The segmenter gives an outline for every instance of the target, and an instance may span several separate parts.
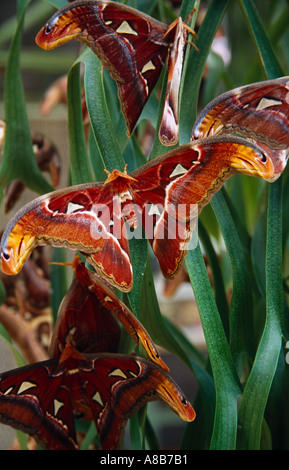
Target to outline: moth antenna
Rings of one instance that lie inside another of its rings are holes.
[[[197,10],[196,8],[193,8],[186,18],[185,22],[183,22],[183,26],[187,29],[188,32],[192,34],[195,38],[197,40],[199,39],[198,36],[194,30],[188,26],[188,24],[191,20],[193,15]],[[197,52],[199,52],[199,50],[196,45],[192,42],[190,41],[186,41],[187,43],[194,47]]]
[[[55,262],[51,261],[47,263],[50,265],[54,265],[65,266],[72,266],[73,264],[74,263],[62,262]]]
[[[76,269],[77,265],[81,263],[80,259],[78,255],[75,255],[75,256],[72,262],[54,262],[52,261],[47,264],[53,265],[66,266],[73,267],[71,268]]]
[[[193,29],[189,27],[186,19],[186,22],[183,21],[182,23],[183,27],[184,28],[196,38],[197,41],[198,37],[196,33]],[[179,18],[176,18],[172,24],[169,27],[167,31],[164,35],[164,38],[174,29],[178,22]],[[187,43],[191,45],[195,48],[198,53],[200,51],[194,43],[190,41],[186,41]]]
[[[125,164],[125,166],[123,172],[116,169],[115,169],[111,172],[110,172],[107,170],[104,171],[109,175],[103,184],[105,185],[109,183],[111,183],[119,177],[125,178],[127,180],[131,180],[136,181],[136,179],[129,176],[127,172],[127,168],[128,164]]]

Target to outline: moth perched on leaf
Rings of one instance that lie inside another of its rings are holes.
[[[259,177],[273,181],[280,175],[273,163],[265,151],[244,139],[233,137],[223,136],[203,139],[183,145],[147,163],[130,174],[114,170],[104,183],[92,183],[74,186],[39,197],[22,208],[9,223],[3,234],[1,242],[1,256],[2,270],[8,274],[17,274],[35,246],[46,244],[62,246],[81,251],[98,273],[114,286],[124,291],[128,291],[132,288],[133,276],[129,250],[129,236],[127,228],[137,230],[143,228],[165,277],[172,279],[179,269],[186,254],[198,214],[220,188],[225,180],[236,172]]]
[[[158,79],[168,57],[168,82],[165,102],[160,129],[160,138],[164,145],[172,145],[178,142],[178,99],[185,44],[189,33],[196,34],[179,17],[169,26],[135,9],[122,4],[110,1],[85,0],[72,2],[55,13],[37,35],[36,42],[42,48],[47,50],[52,49],[73,40],[77,40],[89,46],[98,57],[116,82],[122,110],[128,130],[128,136],[132,132],[148,98]]]
[[[45,448],[53,450],[72,450],[78,448],[75,430],[73,413],[77,413],[78,417],[90,421],[94,419],[102,449],[114,449],[118,447],[127,419],[148,402],[160,399],[184,420],[191,421],[195,419],[195,411],[177,386],[166,372],[150,361],[136,356],[108,353],[82,354],[67,343],[60,357],[37,363],[0,374],[0,421],[31,435]]]
[[[195,419],[195,411],[178,387],[167,373],[168,368],[155,353],[156,349],[145,331],[129,310],[125,310],[114,298],[111,290],[106,291],[105,286],[91,277],[84,265],[77,260],[74,264],[76,276],[60,307],[50,347],[50,359],[0,374],[0,421],[31,435],[45,448],[56,450],[78,449],[78,445],[74,421],[74,417],[95,422],[102,449],[114,449],[119,446],[127,420],[131,416],[143,405],[154,400],[161,400],[184,420],[191,421]],[[135,339],[141,337],[152,361],[133,355],[117,354],[120,329],[115,317],[121,320],[125,316],[125,325],[130,325],[129,331]]]

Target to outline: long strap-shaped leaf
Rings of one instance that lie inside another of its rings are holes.
[[[222,323],[220,317],[213,295],[202,254],[199,246],[189,252],[186,258],[186,264],[194,292],[200,316],[205,337],[216,389],[216,407],[214,427],[211,443],[211,449],[234,449],[236,444],[237,426],[237,400],[241,393],[241,388]]]
[[[218,220],[232,266],[233,288],[230,306],[230,342],[232,354],[238,371],[241,372],[241,367],[242,355],[245,354],[252,358],[253,350],[252,338],[253,322],[252,324],[253,312],[252,285],[244,254],[237,230],[230,212],[222,193],[221,191],[213,199],[211,203]]]
[[[198,36],[197,45],[199,52],[192,48],[190,52],[189,57],[185,65],[182,92],[180,107],[181,110],[179,118],[180,124],[180,144],[186,143],[190,140],[191,134],[191,130],[197,114],[197,108],[199,92],[204,69],[211,45],[230,0],[213,0],[211,1],[206,15],[198,32]]]
[[[207,344],[216,390],[216,406],[214,428],[211,443],[211,449],[234,449],[236,445],[237,425],[237,400],[241,393],[241,389],[227,340],[209,281],[201,252],[198,246],[194,251],[189,252],[186,259],[186,264],[193,288]],[[191,131],[191,126],[196,116],[198,92],[202,77],[204,66],[215,34],[229,2],[224,0],[218,1],[213,0],[210,5],[209,10],[198,33],[198,47],[202,53],[192,51],[187,66],[186,78],[184,82],[181,111],[181,141],[188,141]]]
[[[245,387],[239,411],[239,421],[240,427],[238,440],[240,448],[247,449],[260,449],[262,424],[266,405],[277,366],[282,342],[282,327],[284,311],[282,272],[282,177],[270,185],[269,192],[267,223],[266,264],[266,321],[253,366]],[[263,62],[268,78],[275,78],[283,74],[264,29],[255,6],[251,0],[244,0],[240,3],[246,14]]]
[[[20,70],[20,55],[23,25],[27,6],[30,2],[27,0],[18,3],[18,24],[10,46],[8,59],[5,76],[4,93],[4,104],[6,127],[6,131],[4,149],[0,171],[0,202],[3,196],[3,190],[12,180],[17,179],[21,181],[31,189],[39,193],[48,192],[53,189],[43,176],[38,167],[34,155],[32,145],[32,141],[27,113],[24,93]]]
[[[284,75],[284,74],[267,35],[254,2],[251,0],[239,0],[240,5],[243,11],[245,17],[249,25],[250,31],[252,31],[254,40],[258,49],[261,61],[266,73],[268,79],[272,79]]]
[[[117,169],[123,171],[125,163],[122,156],[120,148],[116,139],[105,96],[103,82],[103,69],[100,61],[95,56],[90,49],[87,48],[83,54],[82,58],[85,65],[84,80],[87,103],[92,128],[105,168],[110,171]]]
[[[229,342],[230,335],[229,332],[229,309],[224,282],[218,258],[210,238],[205,228],[200,219],[198,221],[198,232],[201,242],[203,246],[211,269],[213,278],[214,292],[216,304],[218,308],[226,336]]]
[[[157,297],[155,290],[153,277],[150,264],[150,260],[148,258],[147,268],[144,275],[144,280],[141,293],[140,320],[150,333],[153,339],[156,343],[177,356],[189,366],[191,366],[186,354],[183,349],[181,344],[177,341],[171,333],[166,324],[161,313]]]
[[[67,96],[68,118],[70,157],[70,165],[71,183],[72,185],[90,182],[93,180],[90,163],[85,140],[83,125],[83,118],[81,102],[81,89],[80,70],[81,64],[77,61],[71,68],[68,77]]]
[[[239,433],[239,446],[244,449],[259,449],[260,445],[262,424],[264,412],[277,366],[282,342],[282,318],[284,309],[282,283],[282,274],[281,270],[282,262],[282,232],[281,228],[282,220],[282,178],[278,178],[280,179],[270,187],[268,212],[266,266],[266,321],[262,336],[255,358],[253,366],[245,387],[242,400],[239,411],[240,432]]]

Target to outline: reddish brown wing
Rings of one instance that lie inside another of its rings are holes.
[[[268,147],[274,149],[270,156],[275,159],[275,166],[279,166],[278,172],[282,173],[287,161],[287,153],[289,146],[289,77],[282,77],[282,78],[260,82],[234,89],[219,96],[208,104],[202,111],[195,122],[192,134],[192,139],[198,139],[219,134],[232,133],[236,133],[252,139],[260,144],[265,144],[268,152]]]
[[[257,146],[243,139],[224,136],[199,140],[179,147],[144,165],[129,176],[115,170],[104,185],[94,184],[81,185],[38,198],[19,211],[5,229],[1,242],[1,269],[7,274],[17,274],[30,254],[34,246],[47,243],[57,246],[64,246],[82,251],[87,259],[108,282],[123,290],[129,290],[132,286],[132,268],[129,256],[129,249],[124,220],[138,229],[139,215],[147,236],[150,241],[163,273],[167,277],[174,277],[184,258],[196,219],[196,204],[198,213],[220,188],[226,178],[236,172],[273,180],[280,176],[274,166],[274,162]]]
[[[128,418],[132,416],[140,407],[151,401],[162,400],[167,405],[185,421],[192,421],[195,417],[195,411],[181,391],[168,374],[150,361],[134,356],[101,354],[96,358],[92,359],[93,367],[96,373],[91,374],[84,372],[82,380],[86,383],[85,389],[92,411],[102,449],[114,449],[118,447]]]
[[[154,160],[130,174],[138,183],[132,182],[131,186],[136,206],[141,209],[142,224],[165,277],[174,277],[182,263],[188,249],[190,249],[189,242],[196,223],[196,217],[211,198],[220,188],[225,180],[235,172],[261,177],[267,179],[276,179],[277,175],[272,162],[260,148],[243,139],[224,136],[199,140],[179,147]]]
[[[150,360],[168,372],[168,368],[161,358],[149,334],[127,306],[120,300],[110,287],[91,271],[76,257],[74,261],[75,278],[68,292],[61,305],[54,330],[50,348],[50,357],[57,357],[68,343],[82,353],[117,352],[120,333],[120,329],[116,319],[120,321],[137,345],[142,344]]]
[[[54,14],[37,36],[36,41],[39,46],[45,49],[52,49],[75,39],[87,44],[100,59],[117,84],[123,112],[129,132],[131,133],[151,92],[154,87],[166,60],[171,39],[171,35],[165,36],[168,26],[132,8],[121,4],[108,1],[92,1],[88,0],[74,2],[64,7]]]
[[[34,437],[37,442],[45,448],[56,450],[72,450],[77,448],[75,430],[70,395],[66,387],[64,387],[63,374],[57,372],[58,368],[58,360],[50,360],[20,368],[0,374],[0,421],[24,432]]]
[[[238,133],[246,137],[250,137],[256,141],[261,141],[274,148],[280,148],[285,149],[289,147],[288,117],[289,113],[289,104],[288,100],[289,86],[289,76],[277,79],[260,82],[234,89],[219,96],[208,104],[199,115],[194,125],[192,136],[193,139],[197,139],[211,136],[223,133]]]
[[[78,250],[84,253],[87,259],[102,276],[106,277],[111,284],[122,290],[130,290],[132,286],[132,270],[130,258],[128,241],[125,235],[124,222],[121,213],[120,201],[112,186],[99,184],[88,184],[57,191],[40,197],[28,204],[16,214],[9,224],[2,238],[2,270],[7,274],[17,274],[35,246],[49,244],[56,246],[65,246],[73,250]]]
[[[143,405],[153,400],[161,399],[184,420],[191,421],[195,418],[195,411],[180,390],[167,374],[150,361],[134,356],[107,354],[90,355],[84,356],[67,344],[59,360],[55,359],[35,364],[0,374],[0,421],[31,435],[44,447],[53,450],[65,450],[77,448],[72,411],[77,413],[79,418],[94,420],[99,434],[102,449],[115,449],[119,444],[127,419]]]
[[[50,346],[49,354],[51,358],[59,357],[66,344],[69,344],[82,353],[117,352],[120,338],[120,327],[115,317],[105,302],[101,303],[96,295],[89,289],[89,285],[85,283],[81,272],[86,270],[84,263],[80,263],[76,268],[76,276],[73,280],[69,289],[60,306],[54,328]]]

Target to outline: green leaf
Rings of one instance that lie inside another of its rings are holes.
[[[56,8],[57,9],[59,9],[64,6],[67,5],[67,0],[41,0],[48,4]]]
[[[211,204],[218,220],[232,266],[233,280],[233,289],[230,307],[230,337],[231,349],[237,369],[240,370],[242,357],[245,354],[252,358],[253,352],[252,336],[251,333],[253,328],[252,319],[253,307],[252,284],[243,250],[235,224],[225,200],[221,191],[212,198]]]
[[[142,285],[140,310],[139,315],[139,319],[148,331],[155,343],[176,355],[190,367],[190,362],[187,357],[187,356],[182,347],[174,337],[167,325],[161,313],[155,289],[153,276],[152,274],[149,256],[148,257],[147,264]]]
[[[255,230],[252,239],[251,258],[255,276],[260,292],[265,298],[266,294],[265,264],[266,242],[266,237],[267,215],[265,211],[259,219],[256,224]]]
[[[0,325],[0,336],[6,340],[10,347],[16,361],[18,367],[22,367],[22,366],[26,365],[26,363],[24,359],[12,342],[11,338],[10,337],[5,329],[1,323]]]
[[[193,288],[203,329],[209,356],[216,389],[216,407],[214,427],[210,448],[214,449],[234,449],[236,445],[237,427],[237,400],[241,393],[241,388],[224,330],[214,298],[210,283],[201,251],[199,245],[195,249],[188,252],[186,259],[186,264],[188,272]]]
[[[123,171],[125,163],[115,134],[107,104],[104,91],[103,76],[103,69],[101,63],[91,50],[87,48],[82,55],[82,59],[85,65],[84,80],[86,98],[92,129],[100,154],[104,167],[110,172],[116,169]]]
[[[6,290],[4,285],[1,279],[0,282],[0,304],[1,306],[4,302],[6,298]]]
[[[26,434],[19,430],[16,430],[17,439],[20,447],[20,450],[28,450],[28,441],[29,437],[28,434]]]
[[[203,245],[212,271],[216,305],[217,305],[226,335],[229,340],[229,310],[228,303],[226,295],[224,282],[217,255],[212,244],[209,236],[200,220],[198,222],[198,231],[200,239]]]
[[[68,288],[67,270],[65,266],[60,263],[67,263],[67,253],[65,248],[54,248],[52,256],[52,263],[59,263],[57,264],[51,264],[51,270],[50,274],[51,282],[51,303],[53,318],[55,323],[57,317],[59,308],[62,301],[67,292]]]
[[[215,388],[212,376],[206,368],[199,366],[196,362],[192,362],[192,367],[195,376],[198,382],[198,392],[194,404],[196,412],[196,419],[192,422],[187,424],[185,431],[182,438],[181,449],[186,450],[199,450],[208,448],[210,444],[213,430],[215,413],[216,399]]]
[[[245,387],[239,411],[239,423],[238,446],[242,449],[260,449],[261,445],[262,430],[264,422],[264,414],[270,391],[279,360],[282,342],[282,327],[285,323],[284,314],[283,284],[282,271],[282,176],[274,183],[270,184],[269,191],[267,222],[266,259],[266,320],[263,332],[255,357],[254,363]],[[254,4],[249,0],[243,0],[242,4],[255,39],[268,78],[275,78],[283,73],[274,53]]]
[[[129,422],[130,426],[130,433],[132,449],[135,450],[142,450],[144,445],[144,433],[146,417],[147,408],[146,406],[142,408],[130,418]]]
[[[80,63],[81,58],[79,58],[77,62],[71,68],[68,76],[67,93],[68,121],[69,136],[70,156],[70,164],[71,184],[73,185],[85,183],[93,181],[93,177],[91,171],[90,162],[87,150],[84,133],[81,97]]]
[[[52,191],[53,189],[43,176],[37,165],[33,151],[32,142],[28,117],[26,111],[26,105],[19,64],[23,26],[25,14],[25,10],[29,3],[27,0],[26,2],[19,2],[19,21],[10,47],[8,61],[5,74],[4,93],[4,105],[6,128],[5,140],[0,172],[0,201],[2,200],[4,188],[14,179],[22,181],[26,187],[27,186],[34,191],[41,193]]]
[[[204,69],[211,45],[224,14],[229,3],[229,0],[212,0],[209,5],[209,8],[198,32],[198,39],[196,43],[199,50],[198,52],[192,48],[189,55],[184,73],[182,93],[180,107],[180,144],[186,143],[190,140],[192,127],[197,114],[197,106],[200,87]]]
[[[146,417],[145,426],[145,437],[148,444],[148,448],[151,450],[160,450],[160,449],[157,436],[153,427],[148,417]]]
[[[249,28],[250,32],[252,32],[254,40],[258,49],[259,55],[268,78],[275,78],[279,76],[283,76],[283,72],[264,27],[261,20],[257,9],[255,3],[251,0],[239,0],[244,13],[247,20],[249,24]]]
[[[92,421],[86,433],[80,448],[82,450],[89,450],[89,447],[92,445],[90,444],[97,442],[99,446],[100,445],[98,439],[98,437],[97,432],[94,421],[93,423]]]
[[[144,232],[142,231],[143,238],[137,239],[132,238],[129,242],[130,248],[130,253],[132,262],[133,270],[133,289],[127,294],[129,299],[130,305],[134,313],[138,318],[142,299],[142,287],[144,280],[148,257],[148,243],[144,236]]]
[[[270,185],[267,224],[266,269],[266,322],[260,343],[256,354],[254,363],[245,387],[239,411],[239,432],[238,441],[240,449],[259,449],[261,444],[261,436],[264,413],[270,390],[277,366],[282,343],[282,329],[284,308],[282,276],[282,178],[281,176],[278,181]]]

